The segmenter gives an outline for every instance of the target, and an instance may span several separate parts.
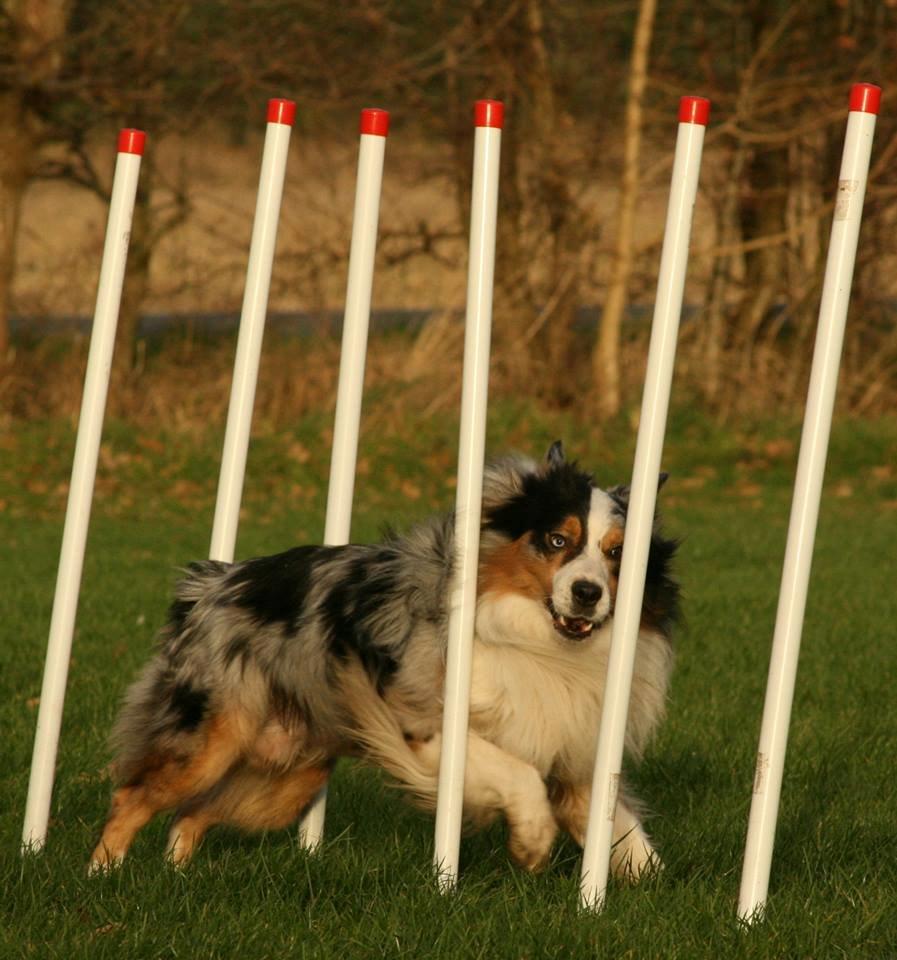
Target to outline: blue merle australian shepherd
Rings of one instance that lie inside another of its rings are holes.
[[[211,561],[193,564],[179,586],[155,656],[128,692],[115,729],[117,787],[107,822],[90,864],[95,871],[122,861],[137,831],[159,812],[174,810],[168,852],[175,863],[185,864],[210,826],[223,823],[254,830],[284,827],[296,820],[325,785],[338,756],[358,756],[382,767],[425,808],[435,804],[440,749],[448,603],[453,575],[453,519],[448,515],[374,545],[297,547],[280,554],[231,564]],[[505,814],[513,860],[534,871],[546,863],[559,826],[581,844],[584,840],[628,498],[626,488],[599,489],[588,475],[566,460],[557,442],[542,465],[520,457],[501,458],[486,467],[465,797],[465,816],[479,824]],[[670,633],[677,614],[678,589],[668,570],[676,544],[654,533],[635,665],[626,741],[629,754],[638,757],[663,715],[672,660]],[[631,796],[622,789],[616,811],[612,867],[617,875],[635,879],[658,862]]]

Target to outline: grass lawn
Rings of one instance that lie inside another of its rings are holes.
[[[897,524],[897,423],[836,424],[814,561],[767,919],[747,932],[737,928],[735,907],[796,454],[797,426],[723,430],[684,411],[673,418],[664,461],[672,476],[661,497],[668,531],[683,538],[678,568],[684,586],[686,623],[677,638],[678,659],[667,723],[633,780],[654,814],[648,825],[667,864],[664,873],[637,889],[613,885],[603,914],[586,916],[577,909],[579,854],[571,842],[560,842],[548,871],[532,878],[509,864],[502,825],[463,840],[461,888],[449,898],[436,894],[430,873],[432,821],[409,807],[377,774],[347,763],[339,767],[331,792],[326,842],[315,857],[299,849],[294,829],[252,838],[222,828],[211,833],[188,870],[180,874],[161,862],[166,823],[154,823],[141,834],[124,866],[110,876],[88,879],[84,869],[108,805],[105,738],[124,687],[145,659],[164,615],[176,567],[207,552],[221,435],[146,435],[112,422],[104,442],[78,618],[48,843],[42,855],[22,860],[18,849],[72,447],[70,424],[22,424],[0,435],[0,569],[2,580],[0,694],[4,748],[0,760],[0,957],[517,957],[808,957],[897,957],[897,788],[897,660],[895,567]],[[330,417],[307,417],[286,434],[259,428],[252,446],[238,556],[268,553],[322,535]],[[361,453],[354,538],[369,541],[386,521],[400,526],[452,501],[456,422],[413,422],[368,431]],[[606,484],[627,479],[632,455],[631,425],[605,431],[503,401],[491,410],[490,448],[541,453],[557,435]]]

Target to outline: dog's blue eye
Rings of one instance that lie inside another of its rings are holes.
[[[554,533],[549,535],[549,543],[552,548],[559,550],[564,548],[567,542],[566,537],[560,534]]]

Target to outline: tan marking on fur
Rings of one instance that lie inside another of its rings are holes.
[[[251,831],[278,829],[285,827],[296,821],[303,811],[326,784],[330,775],[330,766],[301,767],[279,773],[267,774],[243,765],[230,776],[220,790],[215,792],[208,801],[196,806],[189,805],[177,819],[170,832],[168,850],[175,863],[184,864],[189,860],[208,828],[216,824],[226,823]]]
[[[286,769],[294,766],[306,749],[307,729],[303,723],[296,729],[285,727],[279,720],[273,719],[268,721],[251,742],[247,755],[247,761],[252,765],[270,768],[277,767]]]
[[[616,546],[622,545],[624,538],[624,527],[616,526],[609,529],[600,542],[600,547],[603,553],[607,553]]]
[[[615,602],[618,590],[619,576],[619,569],[608,571],[608,587],[611,598]]]
[[[583,537],[583,529],[582,524],[579,518],[575,516],[568,516],[556,531],[551,531],[561,533],[566,537],[568,544],[568,548],[566,552],[569,555],[576,552],[581,546],[581,542]]]
[[[605,534],[600,543],[600,548],[605,555],[615,547],[623,544],[624,540],[624,527],[614,526]],[[608,559],[609,568],[608,571],[608,587],[611,598],[615,600],[617,594],[619,575],[619,559],[615,561]]]
[[[632,883],[638,882],[646,873],[662,868],[661,862],[628,798],[624,795],[618,797],[613,826],[610,868],[615,878]],[[558,823],[580,846],[584,846],[591,801],[591,789],[589,785],[574,785],[553,781],[549,790],[549,797],[554,815]]]
[[[513,593],[541,601],[551,595],[553,578],[566,556],[562,552],[544,557],[536,554],[524,536],[508,544],[504,544],[493,551],[481,562],[479,574],[479,591],[481,595],[491,592],[497,594]]]
[[[179,816],[169,831],[166,853],[176,865],[182,866],[189,862],[208,828],[215,822],[213,818],[209,817],[207,809],[200,809],[192,814]]]
[[[591,791],[587,785],[578,787],[553,781],[549,790],[549,797],[555,817],[560,827],[564,830],[582,847],[585,841],[585,836],[588,823]]]
[[[529,542],[529,533],[510,543],[499,546],[481,561],[479,577],[479,593],[493,592],[497,594],[514,593],[540,600],[551,595],[553,579],[559,568],[580,550],[584,531],[580,518],[570,515],[550,532],[563,534],[567,541],[566,549],[542,556],[534,551]]]
[[[101,868],[122,860],[137,833],[153,816],[209,789],[227,772],[240,754],[239,719],[231,715],[220,714],[207,723],[204,739],[193,757],[152,758],[132,783],[117,790],[113,795],[111,811],[100,840],[91,857],[92,869]]]

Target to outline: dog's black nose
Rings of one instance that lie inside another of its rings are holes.
[[[583,607],[593,607],[601,598],[603,592],[601,586],[590,581],[580,580],[572,584],[571,591],[574,599]]]

